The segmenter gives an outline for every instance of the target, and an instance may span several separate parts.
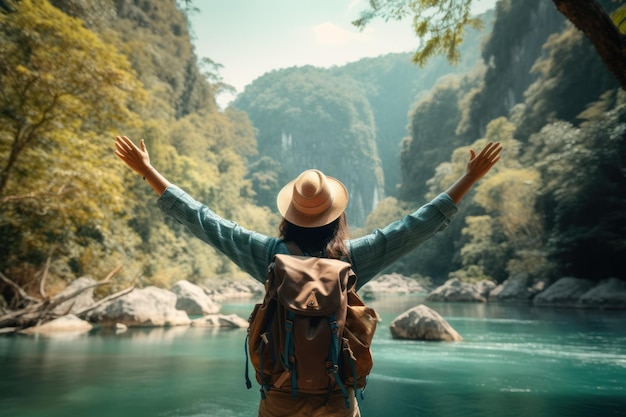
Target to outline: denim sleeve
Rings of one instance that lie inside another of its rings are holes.
[[[369,281],[377,274],[392,263],[413,250],[441,230],[445,229],[458,210],[452,199],[446,193],[442,193],[434,199],[414,212],[397,221],[390,224],[383,229],[379,229],[367,235],[348,242],[353,268],[357,275],[359,288]]]
[[[170,185],[157,201],[158,205],[162,212],[172,217],[187,228],[193,235],[215,248],[226,256],[245,272],[261,282],[266,281],[267,268],[276,250],[279,239],[248,230],[229,220],[224,219],[215,213],[206,206],[198,202],[177,186]]]

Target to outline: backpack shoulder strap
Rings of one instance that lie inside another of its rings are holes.
[[[293,241],[285,241],[285,245],[286,245],[291,255],[301,256],[305,255],[301,249],[298,244]]]

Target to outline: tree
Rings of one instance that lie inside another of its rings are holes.
[[[552,0],[559,11],[590,39],[599,55],[608,69],[615,75],[623,89],[626,89],[626,36],[620,32],[609,16],[596,0]]]
[[[117,197],[122,181],[115,166],[110,163],[113,129],[125,129],[137,123],[137,118],[128,107],[141,103],[144,93],[126,58],[82,25],[81,20],[67,16],[44,0],[3,1],[0,17],[0,231],[2,235],[0,267],[28,264],[35,267],[57,250],[73,260],[78,273],[82,272],[80,266],[102,256],[87,249],[90,242],[104,242],[112,219],[106,213],[118,211],[124,203]]]
[[[377,17],[381,17],[386,21],[390,19],[400,20],[408,16],[413,17],[413,24],[416,35],[420,38],[422,43],[413,56],[413,61],[422,66],[434,55],[445,54],[450,63],[456,64],[460,56],[458,48],[464,39],[465,26],[469,26],[478,29],[482,28],[482,22],[478,19],[471,16],[471,10],[472,0],[370,0],[371,9],[362,12],[360,18],[354,21],[354,25],[362,29],[372,20]]]
[[[445,53],[452,63],[459,59],[458,47],[463,41],[464,30],[466,26],[478,27],[480,22],[470,15],[473,0],[370,0],[371,9],[362,12],[361,17],[352,23],[362,29],[375,17],[398,20],[408,17],[413,18],[415,34],[423,41],[413,56],[413,61],[422,66],[432,55]],[[594,0],[552,0],[561,13],[590,39],[603,62],[619,81],[622,87],[626,91],[626,35],[622,34],[598,1]],[[501,0],[507,3],[514,0]]]
[[[46,1],[24,0],[13,4],[13,12],[0,14],[0,37],[2,44],[0,51],[0,138],[0,197],[6,198],[7,185],[25,152],[38,148],[62,147],[75,136],[81,137],[86,130],[109,129],[116,124],[132,119],[127,105],[132,94],[141,95],[140,87],[134,79],[128,61],[111,46],[101,42],[97,36],[83,27],[80,20],[68,17]],[[38,157],[45,159],[43,151]]]

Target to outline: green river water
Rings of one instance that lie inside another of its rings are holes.
[[[626,416],[626,312],[545,308],[522,305],[424,303],[437,310],[465,339],[457,343],[401,341],[393,340],[388,329],[389,322],[400,313],[423,302],[423,298],[414,296],[390,296],[369,303],[383,316],[373,344],[375,363],[361,407],[363,417],[405,417],[410,416],[471,417]],[[175,417],[215,416],[220,417],[256,416],[259,393],[256,385],[246,391],[244,380],[244,350],[245,330],[221,330],[190,327],[184,328],[129,330],[122,334],[101,330],[83,336],[47,337],[13,336],[0,338],[0,417],[136,416]],[[224,305],[223,312],[249,316],[251,303]]]

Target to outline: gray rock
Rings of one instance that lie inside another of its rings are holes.
[[[601,282],[596,286],[585,293],[579,298],[579,303],[584,306],[588,307],[609,308],[626,308],[626,282],[615,278],[609,278]]]
[[[476,290],[483,298],[488,299],[491,292],[492,291],[497,287],[496,283],[490,280],[481,280],[474,284]]]
[[[189,315],[197,315],[214,314],[220,311],[220,305],[215,302],[206,294],[202,288],[186,280],[181,280],[174,284],[170,290],[177,296],[176,307],[177,309],[185,311]]]
[[[69,311],[69,313],[76,313],[90,306],[94,303],[93,293],[95,288],[91,288],[84,291],[77,296],[65,302],[58,305],[53,311],[58,314],[63,314]],[[68,295],[80,289],[96,283],[96,281],[89,277],[80,277],[71,282],[65,289],[54,297],[59,297]]]
[[[360,292],[365,299],[373,299],[377,294],[384,293],[403,294],[420,293],[424,293],[427,291],[417,280],[395,273],[380,276],[364,285],[360,290]]]
[[[136,289],[125,295],[97,308],[89,314],[89,321],[95,322],[104,327],[116,327],[118,323],[131,327],[154,327],[169,326],[190,325],[190,320],[186,312],[176,309],[177,297],[173,292],[152,286],[141,289]]]
[[[424,305],[419,305],[401,314],[390,323],[390,329],[393,339],[400,339],[423,340],[432,341],[461,341],[462,337],[452,327],[448,322],[435,311]]]
[[[465,283],[462,282],[456,278],[448,280],[441,286],[430,292],[426,298],[430,301],[461,302],[486,302],[486,298],[481,293],[475,284]]]
[[[502,302],[529,302],[536,293],[535,289],[529,287],[529,282],[530,278],[528,274],[524,273],[521,273],[509,278],[492,290],[489,294],[489,299]]]
[[[533,300],[533,304],[537,306],[575,306],[579,304],[579,299],[594,286],[592,281],[571,277],[563,277],[554,283],[545,290],[537,295]]]

